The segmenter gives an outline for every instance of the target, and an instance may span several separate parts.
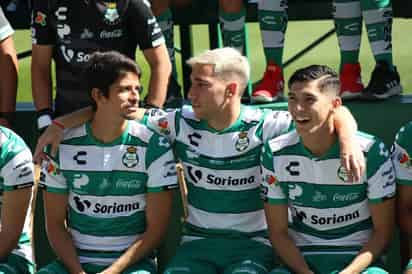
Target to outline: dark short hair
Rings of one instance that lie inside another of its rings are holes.
[[[108,97],[109,95],[109,87],[125,74],[130,72],[136,74],[140,78],[141,74],[141,70],[138,64],[134,61],[121,53],[114,51],[109,51],[105,52],[96,52],[92,53],[83,71],[83,82],[85,88],[91,98],[91,92],[93,88],[99,89],[103,96]],[[92,98],[92,106],[95,111],[96,108],[96,103]]]
[[[296,70],[289,79],[288,83],[288,87],[290,91],[292,85],[297,82],[308,82],[317,80],[322,79],[318,83],[318,87],[321,92],[330,91],[334,92],[335,95],[339,95],[340,89],[340,82],[338,74],[331,68],[325,65],[311,65],[306,67]]]

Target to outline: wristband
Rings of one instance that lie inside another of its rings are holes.
[[[61,129],[64,130],[65,128],[63,124],[57,120],[53,120],[51,123],[55,125]]]
[[[38,129],[42,129],[48,126],[52,123],[52,110],[49,108],[44,108],[46,109],[39,110],[37,113],[37,123]]]

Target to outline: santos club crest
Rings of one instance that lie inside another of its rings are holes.
[[[139,160],[136,147],[135,147],[129,146],[131,147],[128,147],[122,158],[122,161],[123,165],[129,168],[131,168],[135,167],[138,163]]]

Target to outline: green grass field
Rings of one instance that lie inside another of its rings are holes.
[[[410,49],[412,42],[412,36],[407,35],[412,28],[412,19],[401,19],[395,18],[393,28],[393,45],[394,63],[397,65],[400,75],[405,94],[412,92],[412,78],[408,77],[412,70],[412,53]],[[293,21],[289,22],[285,44],[284,61],[287,60],[307,45],[325,33],[333,27],[333,20],[324,20],[320,21]],[[339,64],[339,53],[336,36],[334,35],[319,46],[285,69],[285,77],[287,80],[291,73],[298,68],[311,64],[326,64],[337,69]],[[250,23],[248,26],[249,35],[250,59],[252,70],[252,80],[257,81],[261,76],[264,70],[265,62],[261,43],[259,27],[257,23]],[[28,102],[32,101],[31,93],[30,64],[30,57],[19,61],[20,66],[18,100],[20,102]],[[362,46],[360,54],[360,62],[362,66],[362,75],[364,83],[367,84],[374,65],[374,60],[369,45],[365,29],[364,28],[363,35]],[[207,25],[193,26],[194,48],[196,53],[206,49],[208,45]],[[16,46],[18,52],[29,50],[31,46],[30,31],[26,30],[19,30],[14,37]],[[138,53],[138,60],[143,69],[143,84],[146,86],[148,79],[148,66],[144,61],[142,55]],[[175,37],[176,47],[180,48],[179,37],[177,27]],[[180,74],[180,55],[177,53],[178,70]]]

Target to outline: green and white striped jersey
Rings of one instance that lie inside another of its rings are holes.
[[[392,159],[395,170],[396,177],[399,184],[408,185],[412,185],[412,161],[411,157],[412,153],[412,122],[410,122],[402,127],[397,134],[395,140],[394,144],[391,150]]]
[[[8,192],[28,187],[32,188],[34,179],[32,156],[30,150],[20,137],[9,129],[0,126],[0,211],[2,206],[3,196]],[[13,250],[12,253],[20,256],[32,262],[33,262],[32,254],[30,222],[30,214],[31,210],[30,205],[27,211],[23,230],[16,249]],[[1,228],[1,215],[0,217],[0,230]]]
[[[273,204],[288,204],[290,215],[289,233],[302,251],[323,251],[330,252],[332,248],[340,249],[357,250],[370,238],[370,234],[373,227],[368,203],[379,203],[395,195],[395,181],[393,167],[389,157],[389,152],[381,141],[370,135],[358,132],[355,139],[361,146],[367,162],[366,172],[359,182],[350,183],[345,169],[340,165],[340,149],[337,141],[323,157],[314,157],[304,146],[296,130],[269,141],[263,148],[261,162],[263,179],[262,184],[262,194],[266,202]]]
[[[183,162],[188,190],[188,208],[189,214],[185,227],[185,236],[184,241],[207,237],[248,237],[263,241],[269,244],[265,238],[267,227],[263,210],[263,204],[259,196],[260,175],[259,156],[263,142],[288,131],[291,124],[291,119],[288,112],[263,110],[242,106],[240,116],[234,124],[220,132],[209,127],[206,121],[198,120],[190,106],[185,107],[169,112],[157,110],[150,110],[146,117],[145,123],[158,132],[168,137],[173,145],[176,158]]]
[[[174,157],[168,140],[135,121],[129,121],[126,131],[117,139],[110,143],[102,143],[94,138],[89,123],[76,128],[65,130],[63,142],[59,146],[58,154],[54,160],[50,160],[42,169],[41,185],[46,191],[68,195],[68,226],[81,263],[90,263],[106,265],[110,264],[118,257],[145,232],[146,224],[145,210],[146,206],[146,193],[163,191],[177,187],[177,183]]]

